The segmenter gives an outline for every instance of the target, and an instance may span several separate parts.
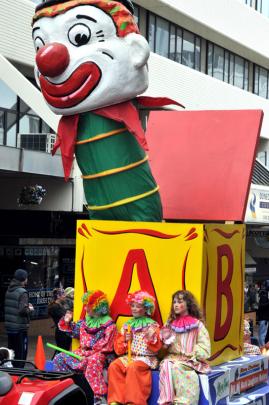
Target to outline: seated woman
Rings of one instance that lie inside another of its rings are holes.
[[[59,329],[69,334],[72,338],[76,338],[80,340],[80,348],[74,351],[77,355],[81,356],[81,361],[63,353],[58,354],[53,360],[54,366],[56,371],[62,371],[79,370],[84,372],[85,376],[91,387],[94,393],[94,405],[106,404],[107,385],[104,379],[103,373],[108,356],[113,353],[113,344],[116,331],[116,326],[109,314],[109,305],[106,295],[101,291],[98,290],[85,293],[82,298],[83,302],[86,307],[86,315],[85,320],[81,320],[77,322],[72,322],[72,314],[69,310],[59,322]]]
[[[210,369],[206,361],[210,355],[210,341],[208,332],[201,320],[202,316],[194,297],[190,291],[182,290],[173,294],[170,315],[166,324],[161,331],[161,338],[164,344],[167,349],[167,353],[160,365],[160,394],[158,403],[164,405],[172,404],[197,405],[199,401],[199,392],[200,394],[198,373],[207,373]]]
[[[110,364],[108,371],[108,378],[109,382],[108,389],[108,404],[120,404],[146,405],[151,392],[151,369],[158,367],[158,361],[156,356],[161,346],[159,335],[159,327],[158,323],[151,319],[155,309],[155,300],[151,295],[144,291],[139,291],[128,295],[127,302],[130,306],[133,317],[124,324],[115,341],[114,347],[117,354],[121,356]],[[125,354],[129,351],[129,355]]]

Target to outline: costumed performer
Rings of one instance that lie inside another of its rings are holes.
[[[160,388],[160,394],[158,403],[163,405],[174,404],[197,405],[199,401],[199,395],[200,391],[198,373],[207,373],[210,369],[206,361],[210,356],[210,340],[208,332],[202,320],[202,316],[197,303],[192,293],[186,290],[180,290],[173,294],[170,314],[167,322],[161,331],[161,338],[164,344],[167,349],[167,353],[160,365],[160,378],[159,382]]]
[[[161,343],[159,335],[159,325],[151,318],[155,309],[155,299],[148,293],[144,291],[137,291],[128,295],[127,302],[130,306],[133,317],[125,323],[115,339],[114,348],[117,354],[121,356],[110,364],[108,371],[108,404],[121,404],[146,405],[151,392],[151,369],[155,369],[158,365],[157,353],[161,347]],[[131,355],[126,355],[128,348],[128,341],[130,346]]]
[[[80,347],[73,352],[82,357],[81,361],[66,354],[62,353],[56,355],[53,361],[54,367],[56,371],[62,371],[79,370],[84,372],[85,376],[93,391],[94,395],[94,405],[106,404],[107,385],[104,378],[103,373],[107,361],[113,354],[113,344],[116,331],[116,326],[109,314],[109,304],[106,295],[101,291],[97,290],[95,291],[89,291],[83,295],[82,299],[83,303],[86,307],[86,315],[85,320],[81,320],[77,322],[72,322],[72,314],[69,310],[64,317],[58,322],[59,329],[69,334],[72,338],[76,338],[80,340]]]
[[[260,355],[261,353],[261,351],[259,347],[258,346],[251,343],[251,337],[250,324],[248,320],[246,319],[245,318],[243,325],[244,329],[243,330],[243,349],[244,355],[248,356],[249,355]]]

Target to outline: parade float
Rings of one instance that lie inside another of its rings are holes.
[[[138,97],[148,88],[147,62],[150,54],[149,44],[140,34],[133,15],[133,7],[130,0],[49,0],[37,6],[33,21],[33,36],[36,52],[35,76],[45,99],[52,111],[61,116],[54,153],[60,146],[66,181],[71,173],[74,155],[81,171],[90,220],[78,221],[76,239],[75,301],[75,321],[85,315],[81,299],[82,294],[89,289],[101,289],[106,292],[111,304],[111,315],[120,327],[131,313],[125,301],[128,293],[140,289],[148,291],[157,301],[154,318],[162,325],[168,317],[171,294],[176,290],[185,289],[192,291],[203,310],[210,335],[212,349],[211,362],[213,373],[201,379],[202,392],[199,404],[254,403],[269,403],[267,382],[268,362],[265,356],[243,357],[243,298],[245,239],[244,217],[263,113],[257,110],[243,111],[182,111],[179,100],[174,101],[167,98]],[[150,114],[145,132],[139,118],[139,107],[154,109]],[[150,404],[156,404],[157,383],[155,381]],[[245,396],[243,392],[262,384],[263,388]],[[155,111],[162,106],[172,106],[173,110]]]

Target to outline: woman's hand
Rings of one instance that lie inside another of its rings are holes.
[[[64,318],[65,323],[67,323],[67,324],[71,322],[73,318],[73,313],[71,311],[67,310],[65,315]]]
[[[161,330],[160,335],[161,335],[161,339],[164,341],[168,340],[172,335],[173,334],[171,329],[167,327],[163,327]]]
[[[152,327],[149,327],[145,333],[145,337],[147,341],[151,341],[152,339],[156,334],[156,329]]]

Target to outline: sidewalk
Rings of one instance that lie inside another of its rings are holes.
[[[28,353],[27,360],[30,361],[34,362],[37,340],[37,336],[29,336],[28,347]],[[54,339],[52,336],[42,336],[43,343],[45,352],[46,360],[50,360],[52,357],[54,353],[54,351],[46,346],[47,341],[48,342],[54,344],[55,344]],[[3,334],[0,334],[0,347],[7,347],[7,336]]]

